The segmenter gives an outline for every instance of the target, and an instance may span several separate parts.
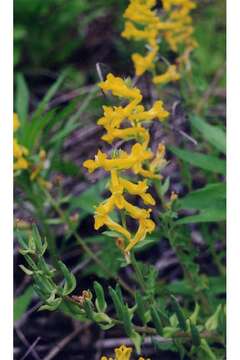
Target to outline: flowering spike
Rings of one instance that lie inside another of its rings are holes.
[[[120,150],[112,156],[108,156],[99,150],[93,160],[87,160],[82,165],[87,168],[90,173],[101,167],[110,174],[109,192],[111,192],[111,196],[99,205],[95,211],[95,229],[97,230],[105,225],[111,230],[117,232],[123,239],[122,244],[127,243],[124,251],[129,252],[138,242],[144,239],[146,235],[154,230],[155,224],[150,218],[151,209],[142,208],[132,204],[125,196],[126,193],[140,197],[145,205],[150,206],[155,205],[155,201],[151,194],[147,192],[148,188],[147,182],[147,178],[154,179],[159,179],[161,175],[156,173],[163,167],[166,162],[164,159],[165,149],[163,145],[160,146],[155,157],[148,147],[150,138],[149,132],[143,125],[145,121],[149,122],[155,120],[164,121],[169,114],[165,109],[162,101],[156,101],[150,110],[146,110],[141,103],[142,95],[139,89],[131,86],[121,78],[116,77],[112,74],[108,74],[107,79],[99,84],[102,90],[107,91],[111,91],[113,95],[127,100],[128,104],[124,107],[120,106],[103,106],[104,116],[98,120],[98,124],[103,126],[106,131],[102,138],[106,142],[111,143],[117,139],[122,139],[126,141],[131,139],[137,142],[131,146],[130,153]],[[133,219],[138,222],[138,228],[136,234],[132,235],[126,227],[126,223],[119,224],[111,219],[111,214],[114,210],[118,210],[122,214],[129,216]],[[131,169],[134,174],[142,176],[146,179],[136,183],[124,178],[122,172]]]

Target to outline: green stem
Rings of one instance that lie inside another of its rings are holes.
[[[136,260],[134,252],[132,251],[130,256],[131,262],[132,265],[135,272],[136,278],[144,294],[146,291],[146,287],[143,275]]]

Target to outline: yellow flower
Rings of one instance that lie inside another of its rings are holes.
[[[132,349],[127,347],[123,345],[119,347],[120,348],[115,349],[115,354],[116,360],[129,360],[132,352]]]
[[[96,231],[97,230],[103,226],[105,225],[112,230],[124,235],[130,242],[131,236],[127,229],[125,229],[125,228],[114,221],[107,215],[109,214],[105,212],[106,210],[104,207],[105,204],[102,204],[96,209],[94,219],[95,219],[95,223],[94,227]]]
[[[137,220],[149,218],[150,216],[151,209],[147,209],[149,210],[142,209],[134,205],[133,205],[127,201],[128,200],[123,199],[123,206],[124,208],[131,217]]]
[[[138,242],[144,239],[147,233],[151,233],[155,228],[155,223],[150,219],[146,219],[142,218],[144,219],[140,219],[139,223],[139,227],[137,232],[133,240],[131,240],[127,247],[126,246],[125,252],[129,252]]]
[[[171,65],[164,74],[158,75],[154,77],[153,78],[153,82],[156,84],[165,84],[172,81],[176,81],[180,79],[180,74],[178,73],[175,65]]]
[[[148,145],[149,139],[149,134],[147,130],[141,127],[132,127],[130,128],[109,130],[107,134],[102,136],[102,139],[107,142],[111,144],[113,140],[117,138],[126,139],[132,138],[136,138],[136,136],[138,136],[142,137],[144,141],[145,147]]]
[[[120,347],[115,349],[115,351],[114,349],[115,355],[114,359],[110,357],[110,358],[105,357],[107,356],[103,356],[102,355],[101,360],[130,360],[130,359],[132,352],[132,348],[128,347],[124,346],[126,345],[121,345]],[[142,357],[140,357],[139,360],[144,360],[144,358]],[[151,359],[147,359],[145,360],[149,360]]]
[[[115,352],[115,356],[114,359],[110,357],[110,358],[105,357],[107,356],[103,356],[102,355],[101,360],[130,360],[132,352],[132,348],[128,347],[124,346],[126,345],[121,345],[120,347],[115,349],[114,352]],[[137,360],[144,360],[144,359],[141,355],[140,358]],[[147,359],[145,360],[149,360],[151,359]]]
[[[114,198],[112,195],[111,197],[106,200],[106,201],[102,203],[96,208],[95,213],[95,229],[97,230],[105,224],[107,218],[109,213],[113,210],[114,206]]]
[[[28,150],[23,146],[18,143],[17,139],[13,139],[13,153],[15,158],[17,159],[22,157],[26,155],[28,155]]]
[[[20,126],[20,123],[18,115],[15,113],[14,112],[13,119],[13,128],[15,132]]]
[[[13,166],[14,170],[23,170],[28,168],[28,164],[27,160],[23,158],[18,158],[20,159],[17,159]]]
[[[158,22],[158,18],[155,13],[155,12],[150,9],[155,5],[153,1],[144,2],[144,3],[141,1],[131,0],[130,3],[123,16],[128,19],[132,21],[137,23],[146,25],[147,24],[155,24]]]
[[[155,201],[152,196],[148,193],[146,193],[148,186],[146,183],[146,181],[139,181],[138,184],[135,184],[125,179],[121,178],[120,177],[120,182],[124,188],[125,189],[127,190],[129,194],[134,195],[139,195],[143,200],[145,204],[151,205],[155,205]]]
[[[25,147],[19,144],[17,138],[14,138],[13,141],[13,149],[14,163],[13,167],[15,171],[20,170],[24,170],[28,168],[29,166],[29,164],[26,158],[25,158],[28,154],[28,149]],[[20,122],[17,114],[15,112],[13,115],[13,129],[15,133],[20,126]]]
[[[147,111],[141,111],[133,113],[129,118],[130,120],[139,121],[150,121],[156,118],[161,121],[163,121],[169,116],[169,112],[164,109],[163,102],[159,100],[160,101],[156,101],[151,109]]]
[[[104,81],[99,83],[99,87],[104,91],[111,91],[113,95],[119,97],[135,99],[139,102],[142,100],[142,96],[139,89],[132,87],[132,88],[128,86],[124,80],[119,77],[116,77],[111,73],[107,75],[107,79]]]
[[[118,169],[120,170],[132,168],[136,170],[140,167],[142,162],[145,160],[151,159],[152,155],[151,151],[145,150],[142,144],[137,143],[132,147],[130,155],[123,151],[120,153],[119,157],[112,159],[107,159],[107,156],[99,150],[96,156],[95,155],[95,160],[88,160],[83,163],[83,166],[87,168],[91,172],[95,170],[100,167],[104,168],[105,171],[109,171],[113,169]]]
[[[132,55],[132,59],[134,63],[136,75],[139,76],[140,76],[146,72],[148,70],[152,69],[154,65],[153,62],[156,56],[157,52],[157,46],[155,49],[149,52],[147,56],[144,57],[137,53],[135,53]]]
[[[129,21],[126,21],[125,26],[125,28],[121,35],[126,38],[129,39],[133,38],[136,40],[144,40],[142,39],[148,40],[150,39],[155,40],[157,36],[157,30],[151,27],[147,27],[143,30],[138,29],[134,24]]]
[[[123,235],[130,241],[131,237],[130,233],[122,226],[110,219],[110,217],[108,217],[105,223],[105,225],[109,227],[110,229],[119,233]]]

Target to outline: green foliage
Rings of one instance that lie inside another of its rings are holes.
[[[211,155],[207,155],[200,153],[187,150],[183,150],[175,147],[173,146],[169,146],[170,151],[176,155],[177,157],[186,162],[198,168],[209,171],[214,173],[218,173],[224,175],[226,171],[226,164],[224,160],[220,159],[217,157]]]
[[[166,346],[168,343],[168,338],[174,336],[173,344],[179,352],[185,353],[185,349],[180,340],[181,336],[179,331],[183,331],[185,335],[183,338],[188,342],[192,342],[192,349],[198,347],[212,357],[208,343],[201,340],[201,331],[207,330],[210,334],[215,332],[218,327],[222,327],[223,323],[224,310],[220,304],[214,313],[209,317],[200,325],[198,325],[200,308],[197,303],[194,311],[188,319],[175,297],[172,295],[168,298],[166,304],[171,299],[172,309],[172,315],[165,310],[160,310],[158,306],[150,303],[155,300],[154,292],[145,289],[146,294],[144,297],[138,291],[135,296],[136,303],[131,309],[124,299],[121,288],[117,285],[115,289],[109,286],[109,294],[113,304],[116,316],[114,317],[108,315],[109,303],[103,287],[100,283],[95,281],[94,284],[95,305],[92,301],[92,293],[88,291],[88,298],[84,293],[80,298],[71,295],[77,285],[75,276],[71,273],[63,262],[58,261],[58,269],[54,269],[46,262],[44,258],[46,250],[46,241],[42,241],[41,237],[36,227],[35,225],[28,238],[19,235],[20,250],[24,257],[30,269],[22,265],[22,270],[33,277],[34,283],[33,288],[43,301],[39,309],[41,311],[45,310],[52,311],[59,309],[76,319],[83,321],[92,321],[97,323],[102,329],[106,330],[118,325],[122,326],[126,334],[132,341],[135,346],[137,352],[140,353],[142,340],[141,331],[152,334],[158,334],[166,339]],[[32,294],[32,289],[30,286],[25,293],[15,301],[15,320],[19,318],[28,305]],[[144,282],[146,278],[146,281],[153,285],[148,285],[149,288],[156,287],[156,276],[151,268],[146,272],[142,273],[143,267],[143,263],[139,269]],[[144,329],[135,325],[134,320],[136,315],[144,325]],[[60,283],[55,280],[59,274],[65,279]],[[154,328],[148,326],[150,320]]]
[[[202,135],[204,139],[212,145],[218,150],[223,153],[226,153],[226,137],[225,133],[220,127],[211,125],[206,122],[201,118],[196,116],[193,116],[190,120],[193,127],[195,127]]]

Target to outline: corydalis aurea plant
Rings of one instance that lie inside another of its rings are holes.
[[[106,80],[98,84],[103,91],[111,91],[112,95],[129,102],[126,106],[103,106],[104,116],[98,120],[98,124],[103,126],[106,131],[102,139],[111,144],[115,139],[130,140],[135,140],[134,144],[131,148],[130,153],[120,150],[114,153],[109,157],[104,153],[99,150],[94,160],[86,160],[83,165],[91,172],[99,168],[101,168],[110,173],[110,178],[109,189],[112,195],[95,209],[95,228],[96,230],[105,225],[110,229],[124,236],[127,241],[127,245],[124,250],[128,252],[140,241],[144,239],[146,235],[154,230],[156,224],[150,218],[151,208],[141,208],[134,205],[126,199],[125,195],[127,194],[140,196],[145,206],[151,206],[155,205],[155,200],[148,191],[148,179],[158,179],[162,176],[156,173],[167,163],[164,158],[165,152],[165,148],[163,144],[159,145],[158,151],[155,156],[149,148],[149,143],[150,137],[148,129],[142,125],[153,120],[163,121],[167,118],[169,114],[165,109],[162,101],[156,101],[150,110],[146,110],[142,104],[142,94],[138,88],[128,85],[126,81],[109,73]],[[115,209],[119,210],[121,214],[125,214],[138,222],[138,228],[134,236],[132,235],[124,223],[120,224],[114,221],[110,215]],[[124,178],[123,171],[130,170],[136,175],[141,176],[143,180],[137,182],[137,183]]]
[[[194,0],[162,0],[163,10],[159,16],[157,12],[154,8],[157,2],[156,0],[131,0],[123,16],[126,19],[125,26],[122,36],[126,38],[144,42],[148,51],[144,56],[138,53],[133,53],[132,58],[137,76],[143,75],[146,71],[150,71],[154,74],[153,79],[153,83],[158,84],[165,84],[169,82],[176,81],[180,79],[179,69],[182,65],[187,66],[189,63],[189,58],[190,54],[197,44],[192,35],[194,30],[192,24],[192,19],[190,15],[191,10],[197,6]],[[156,74],[156,68],[157,60],[160,49],[160,43],[163,38],[170,49],[176,53],[181,53],[177,59],[175,64],[169,65],[164,74]]]

